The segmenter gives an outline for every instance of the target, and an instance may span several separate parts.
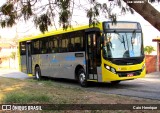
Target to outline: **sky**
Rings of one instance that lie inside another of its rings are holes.
[[[156,42],[152,42],[152,39],[158,37],[156,36],[160,37],[160,32],[156,29],[142,17],[138,14],[135,11],[135,14],[131,14],[129,13],[125,15],[118,16],[117,19],[118,20],[137,21],[141,24],[144,36],[144,44],[145,46],[150,45],[154,46],[156,49]],[[3,30],[0,26],[0,36],[3,38],[14,38],[15,36],[22,37],[23,37],[27,35],[35,35],[39,33],[40,33],[40,31],[34,27],[34,26],[33,22],[29,21],[31,22],[21,23],[20,23],[15,26],[11,28],[3,28]],[[87,20],[85,12],[78,8],[77,7],[73,14],[74,15],[72,19],[73,20],[75,20],[71,23],[74,25],[81,25],[88,24],[88,18]],[[160,3],[155,3],[153,4],[152,4],[160,13]],[[106,21],[107,19],[103,17],[100,16],[100,21]],[[0,5],[0,6],[5,3],[5,0],[1,0]],[[89,7],[89,4],[84,3],[80,2],[83,4],[87,6],[88,5]],[[119,9],[117,8],[116,10],[116,8],[113,10],[118,11]],[[54,28],[53,26],[52,29]],[[102,0],[98,0],[100,1]],[[58,21],[57,19],[56,21]]]

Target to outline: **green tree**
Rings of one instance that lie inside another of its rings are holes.
[[[89,20],[89,25],[95,25],[99,22],[98,17],[101,15],[105,15],[106,18],[110,18],[115,24],[117,14],[114,13],[113,10],[115,7],[119,7],[122,13],[123,12],[129,12],[134,13],[135,10],[138,13],[158,30],[160,31],[160,22],[159,17],[160,19],[160,13],[153,7],[148,2],[148,0],[141,0],[145,3],[131,3],[128,1],[135,1],[133,0],[106,0],[106,3],[101,4],[95,0],[88,0],[88,4],[86,8],[83,4],[82,6],[79,0],[78,4],[73,0],[45,0],[45,5],[42,0],[7,0],[7,1],[0,9],[0,23],[2,27],[11,27],[17,23],[23,18],[24,21],[32,20],[34,22],[35,26],[39,28],[41,32],[44,32],[48,30],[48,26],[56,25],[54,24],[56,23],[55,19],[57,14],[59,18],[59,25],[66,29],[69,27],[71,27],[71,23],[73,14],[75,7],[78,8],[84,9]],[[159,2],[160,0],[149,0],[152,2],[158,1]]]
[[[145,53],[149,55],[154,51],[155,51],[154,47],[152,46],[145,46],[144,51]]]
[[[14,61],[14,65],[13,63],[14,69],[16,66],[15,62],[16,56],[16,52],[11,52],[10,59],[11,57]],[[10,62],[11,63],[9,58],[9,67],[11,66]]]
[[[128,6],[132,8],[138,13],[147,21],[158,30],[160,31],[160,18],[159,20],[160,16],[159,10],[158,12],[152,5],[148,3],[148,0],[144,0],[144,2],[145,3],[141,4],[136,3],[138,4],[134,3],[136,4],[130,4],[126,2],[129,1],[130,0],[122,0],[127,3]],[[151,3],[156,1],[160,2],[160,0],[149,0]]]
[[[10,56],[11,58],[15,60],[16,56],[16,52],[12,52]]]

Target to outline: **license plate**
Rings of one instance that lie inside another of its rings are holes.
[[[129,73],[128,72],[127,77],[131,77],[135,75],[133,73]]]

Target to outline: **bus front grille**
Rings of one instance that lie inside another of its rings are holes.
[[[121,77],[136,76],[139,76],[141,74],[142,70],[142,69],[134,71],[121,72],[117,72],[118,76]]]

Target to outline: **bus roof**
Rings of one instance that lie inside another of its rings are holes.
[[[83,30],[90,28],[94,28],[93,26],[89,27],[89,25],[83,25],[85,26],[73,27],[75,28],[71,27],[73,28],[68,28],[67,30],[61,29],[57,30],[53,30],[45,33],[44,34],[42,33],[35,36],[27,37],[19,39],[19,42],[30,40],[35,39],[46,37],[60,34],[64,34],[70,32],[76,31]],[[99,24],[95,26],[96,27],[102,28],[102,22],[99,23]]]
[[[75,31],[84,30],[89,28],[93,28],[93,26],[90,27],[89,25],[83,25],[85,26],[81,26],[69,28],[66,30],[63,29],[55,30],[50,31],[43,34],[44,33],[39,34],[35,36],[28,37],[22,38],[18,40],[20,42],[29,40],[36,39],[40,38],[47,37],[55,35],[62,34]],[[102,24],[104,23],[111,23],[111,21],[105,21],[103,22],[99,22],[99,24],[94,27],[96,27],[100,28],[101,31],[104,25]],[[135,23],[140,24],[138,22],[128,21],[117,21],[117,23]]]

